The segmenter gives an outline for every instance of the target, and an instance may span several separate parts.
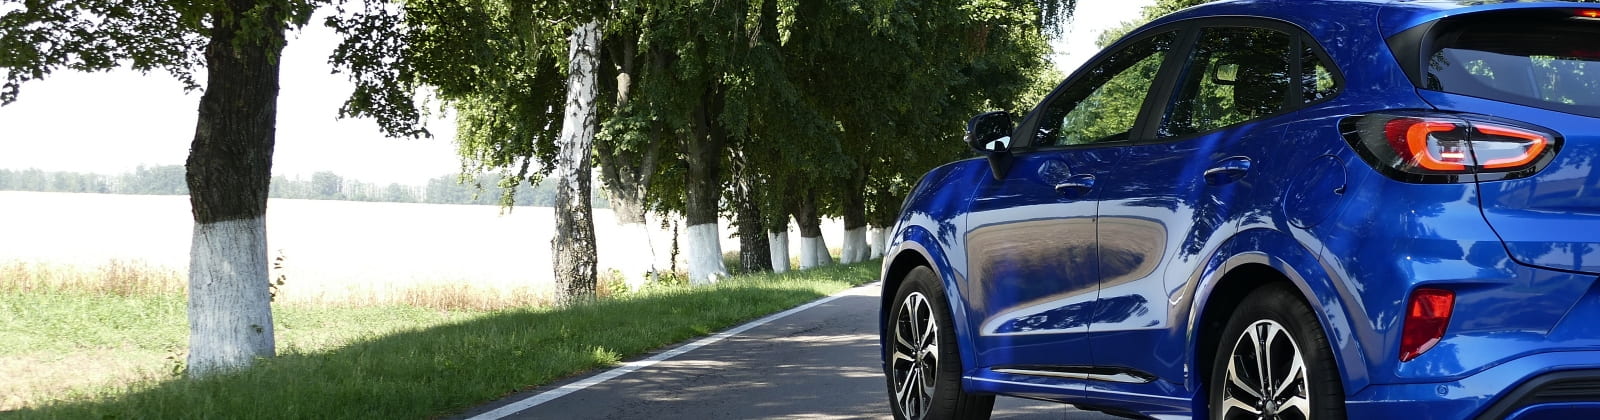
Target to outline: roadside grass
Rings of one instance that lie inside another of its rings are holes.
[[[733,277],[708,287],[659,285],[570,308],[522,308],[487,311],[442,311],[406,305],[343,308],[277,307],[280,355],[246,370],[186,380],[160,371],[127,384],[80,389],[0,416],[29,418],[431,418],[449,415],[509,394],[597,368],[609,366],[651,350],[713,332],[877,279],[878,260],[853,265]],[[138,298],[125,309],[101,310],[108,303],[73,294],[5,294],[0,303],[0,358],[20,353],[69,352],[85,348],[129,348],[159,354],[183,348],[186,330],[181,296]],[[112,321],[104,326],[88,324],[129,317],[146,317],[139,320]],[[65,316],[72,311],[100,313],[96,315]],[[37,315],[32,312],[43,306],[59,306]]]

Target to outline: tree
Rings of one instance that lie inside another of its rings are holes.
[[[312,174],[311,180],[312,196],[313,199],[329,200],[339,200],[345,198],[343,187],[344,181],[340,176],[328,171],[320,171]]]
[[[331,17],[327,23],[346,36],[332,59],[341,70],[349,73],[358,86],[342,111],[343,116],[374,116],[388,135],[400,137],[426,136],[413,96],[425,85],[458,112],[457,140],[464,162],[464,172],[493,170],[501,172],[502,204],[512,205],[519,183],[537,180],[553,171],[556,175],[557,236],[552,242],[558,302],[578,302],[595,297],[595,250],[590,201],[590,150],[597,124],[598,77],[602,16],[598,2],[564,1],[524,2],[492,0],[415,0],[394,9],[379,1],[365,3],[365,13]]]
[[[395,9],[368,3],[368,12],[330,20],[330,24],[349,36],[334,59],[359,85],[344,114],[375,117],[391,136],[425,135],[414,96],[425,87],[458,113],[458,138],[467,171],[498,170],[513,184],[553,172],[561,161],[578,163],[591,152],[621,224],[642,229],[647,211],[684,214],[692,282],[703,285],[724,274],[716,222],[722,214],[734,215],[742,248],[758,252],[764,242],[774,243],[770,263],[787,262],[786,220],[793,215],[802,230],[803,268],[829,259],[820,234],[821,216],[845,214],[852,224],[852,261],[866,257],[864,228],[872,214],[897,205],[921,171],[958,155],[960,122],[985,106],[1010,106],[1043,56],[1041,31],[1070,14],[1073,0],[946,0],[930,3],[899,0],[831,4],[785,0],[651,2],[619,0],[599,11],[591,4],[559,1],[513,2],[502,0],[412,0]],[[572,61],[570,36],[589,22],[598,22],[598,90],[593,101],[570,102],[569,81],[582,66]],[[592,144],[556,140],[569,129],[560,112],[592,103],[599,128]],[[766,268],[753,252],[740,256],[746,270]]]
[[[187,366],[190,376],[246,366],[256,358],[274,356],[274,337],[267,285],[267,256],[264,219],[274,141],[279,67],[277,58],[285,43],[285,31],[304,24],[315,7],[311,0],[233,0],[209,2],[88,0],[67,2],[6,2],[17,7],[0,15],[0,65],[7,77],[0,89],[0,104],[17,101],[21,84],[61,69],[92,71],[128,66],[139,71],[165,70],[192,88],[198,88],[192,73],[203,66],[206,74],[195,134],[186,165],[186,178],[195,225],[191,252],[189,293],[190,346]]]
[[[558,301],[568,304],[593,299],[596,294],[596,250],[590,197],[591,145],[597,128],[596,103],[598,96],[597,68],[599,60],[601,36],[598,22],[590,20],[572,29],[568,59],[567,97],[565,108],[565,117],[557,144],[558,154],[555,164],[556,182],[556,232],[552,242]]]

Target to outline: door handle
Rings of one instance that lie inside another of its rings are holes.
[[[1073,198],[1080,196],[1092,190],[1096,178],[1092,175],[1082,174],[1072,176],[1061,182],[1054,185],[1054,189],[1061,195]]]
[[[1246,157],[1239,156],[1225,159],[1219,162],[1212,167],[1204,172],[1205,181],[1210,185],[1222,185],[1236,181],[1244,176],[1252,166],[1252,161]]]

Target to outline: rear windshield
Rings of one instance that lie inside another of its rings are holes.
[[[1521,14],[1513,15],[1497,14],[1441,23],[1427,55],[1425,88],[1589,116],[1600,117],[1600,20],[1583,16],[1581,10],[1540,11],[1535,15]]]

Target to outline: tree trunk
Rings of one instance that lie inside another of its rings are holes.
[[[790,268],[789,248],[788,247],[789,237],[786,220],[782,226],[769,226],[768,239],[769,237],[770,257],[773,271],[777,273],[787,272]]]
[[[686,217],[690,282],[694,285],[711,284],[728,275],[723,261],[718,230],[718,201],[721,195],[721,152],[726,139],[726,133],[715,117],[720,114],[722,95],[713,89],[708,89],[705,100],[695,107],[693,138],[688,140],[685,150],[685,157],[688,169],[686,179]]]
[[[577,26],[570,37],[567,94],[562,130],[556,141],[558,152],[554,168],[556,187],[555,213],[556,217],[555,236],[552,240],[554,273],[556,282],[556,300],[564,305],[594,300],[596,291],[596,253],[590,191],[592,144],[597,127],[596,103],[598,98],[598,66],[601,35],[598,22],[590,21]]]
[[[617,223],[627,242],[619,245],[628,257],[619,263],[625,281],[631,290],[639,290],[656,271],[656,256],[653,240],[653,231],[647,224],[647,209],[646,196],[660,151],[660,129],[651,132],[650,142],[642,153],[635,149],[620,147],[612,141],[596,141],[595,146],[603,186],[609,193],[609,202]],[[616,110],[623,113],[630,102],[632,89],[638,69],[636,36],[622,35],[615,38],[617,46],[611,50],[611,63],[616,66]]]
[[[751,273],[769,271],[773,269],[770,247],[764,223],[764,219],[757,203],[756,190],[759,184],[757,176],[741,153],[736,153],[731,161],[733,165],[733,179],[730,198],[735,212],[735,224],[740,244],[740,264],[742,272]]]
[[[878,226],[869,226],[867,235],[870,249],[869,259],[875,259],[884,257],[886,245],[886,228]]]
[[[816,202],[816,191],[808,189],[797,203],[793,215],[801,233],[800,256],[800,270],[808,269],[830,264],[833,262],[823,238],[820,225],[821,221]]]
[[[238,39],[254,31],[241,27],[255,3],[228,2],[235,19],[212,15],[215,26],[205,52],[207,67],[206,87],[199,104],[196,131],[185,167],[194,223],[190,260],[188,313],[190,337],[187,373],[195,377],[249,366],[255,359],[275,356],[274,326],[270,305],[265,217],[275,136],[276,104],[279,88],[279,65],[277,59],[284,42],[284,24],[267,18],[258,38]]]
[[[869,250],[866,235],[867,222],[865,196],[865,189],[866,173],[865,169],[856,169],[846,181],[845,189],[843,193],[843,222],[844,232],[841,256],[841,263],[848,264],[864,261],[868,258]]]

